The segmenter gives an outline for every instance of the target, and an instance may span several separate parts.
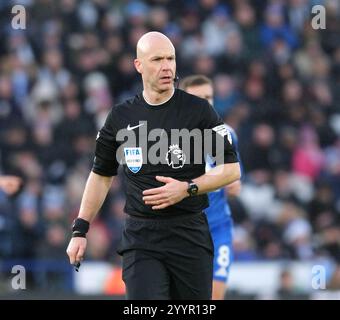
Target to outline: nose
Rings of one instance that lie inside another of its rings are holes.
[[[162,64],[162,70],[169,70],[170,68],[170,63],[167,59],[163,59]]]

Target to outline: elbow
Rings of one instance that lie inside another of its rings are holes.
[[[229,185],[229,184],[233,183],[238,180],[240,180],[241,176],[241,172],[239,163],[237,162],[232,165],[231,175],[231,179],[229,180],[227,184]]]
[[[233,181],[231,182],[236,182],[234,181],[240,180],[241,176],[241,171],[239,163],[237,163],[239,162],[235,163],[235,165],[233,169],[234,169],[233,172]]]
[[[235,180],[240,180],[241,178],[241,171],[239,163],[237,165],[237,171],[236,176],[237,174],[237,179]]]
[[[233,197],[238,197],[241,192],[241,181],[239,180],[236,181],[226,186],[226,191],[228,195],[228,196]]]
[[[241,172],[239,163],[237,162],[238,163],[233,163],[225,164],[224,167],[224,174],[223,172],[224,177],[223,186],[226,186],[231,184],[238,180],[240,180],[241,176]]]

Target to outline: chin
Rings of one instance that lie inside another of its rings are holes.
[[[161,84],[160,87],[161,88],[164,90],[172,90],[174,86],[174,84],[172,83],[168,83],[170,84]]]
[[[162,85],[159,86],[157,91],[160,93],[165,93],[163,92],[171,91],[173,89],[173,85],[166,86]]]

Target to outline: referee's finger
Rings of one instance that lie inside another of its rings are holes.
[[[170,177],[158,176],[156,176],[156,180],[166,183],[172,182],[174,179]]]
[[[164,187],[163,186],[161,187],[150,189],[148,189],[143,191],[143,195],[151,195],[158,194],[164,191]]]
[[[76,260],[76,256],[77,254],[76,250],[72,248],[70,248],[70,244],[66,251],[69,257],[70,263],[70,264],[74,264]]]
[[[77,262],[80,262],[83,258],[85,250],[85,248],[81,247],[80,247],[77,254],[76,259]]]
[[[153,205],[152,209],[155,210],[163,209],[169,206],[170,204],[171,203],[167,202],[160,205],[154,206]]]
[[[159,194],[157,195],[147,196],[143,197],[143,201],[150,201],[159,200],[166,199],[166,196],[163,194]]]
[[[159,205],[164,203],[164,199],[162,199],[160,200],[146,201],[145,204],[148,205]]]

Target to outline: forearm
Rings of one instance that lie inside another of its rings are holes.
[[[89,222],[92,222],[102,205],[106,197],[112,183],[114,177],[108,177],[99,175],[93,172],[91,172],[88,178],[83,195],[82,199],[79,213],[78,217],[83,219]]]
[[[198,194],[202,194],[210,192],[220,188],[233,182],[240,179],[241,174],[240,173],[240,167],[238,162],[236,163],[230,163],[222,165],[217,166],[209,171],[205,174],[193,180],[198,186]]]

